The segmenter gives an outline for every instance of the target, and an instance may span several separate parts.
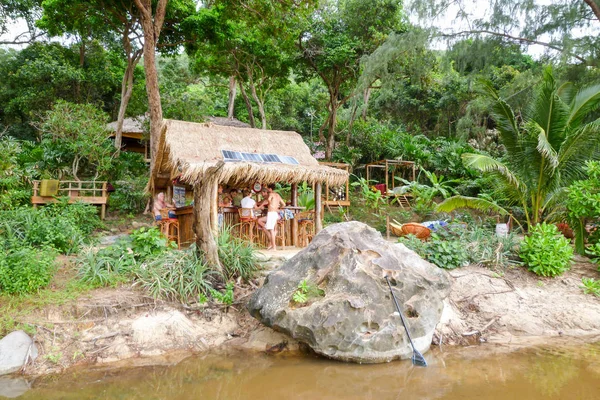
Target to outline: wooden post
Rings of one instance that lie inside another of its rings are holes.
[[[366,176],[367,184],[369,184],[370,178],[370,166],[368,163],[366,166]]]
[[[314,193],[315,201],[315,234],[317,234],[323,229],[322,218],[322,200],[321,202],[322,190],[321,183],[317,182],[315,186],[315,195]]]
[[[298,216],[297,212],[292,221],[291,226],[291,232],[292,244],[294,247],[298,247],[298,225],[297,216]],[[291,186],[291,204],[294,208],[298,206],[298,186],[295,182]]]
[[[389,186],[389,169],[388,162],[389,161],[385,160],[385,193],[382,193],[383,196],[387,197],[387,193]]]
[[[102,185],[102,194],[101,196],[103,199],[108,197],[107,194],[107,182],[104,182]],[[102,202],[104,203],[101,206],[101,219],[103,220],[105,219],[106,209],[106,202]],[[94,182],[94,187],[95,189],[96,185]],[[95,196],[95,191],[94,194]]]
[[[222,267],[219,260],[217,243],[215,235],[219,233],[215,228],[218,222],[216,213],[217,209],[217,203],[216,203],[218,183],[214,177],[209,177],[194,186],[194,231],[196,235],[196,241],[197,249],[208,265],[222,272]]]
[[[414,163],[412,165],[412,178],[413,178],[412,180],[413,182],[416,181],[416,167]]]

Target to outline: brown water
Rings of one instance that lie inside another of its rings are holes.
[[[485,348],[454,350],[449,352],[431,351],[425,355],[431,366],[419,369],[406,361],[375,365],[360,365],[339,363],[310,356],[300,357],[289,357],[239,353],[212,355],[189,358],[175,366],[151,367],[118,370],[73,372],[57,376],[38,379],[22,399],[141,399],[175,399],[179,400],[218,399],[228,400],[257,399],[369,399],[377,400],[396,399],[528,399],[600,399],[600,343],[569,348],[549,349],[532,349],[506,354],[499,354],[491,347]]]

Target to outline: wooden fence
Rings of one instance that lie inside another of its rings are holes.
[[[33,181],[33,195],[31,199],[33,206],[48,204],[58,202],[58,198],[65,197],[69,197],[69,203],[81,202],[101,206],[101,219],[105,219],[106,207],[108,202],[107,181],[59,181],[57,194],[53,196],[40,196],[40,189],[41,181]]]

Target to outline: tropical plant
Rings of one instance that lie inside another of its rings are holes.
[[[533,227],[530,235],[525,237],[522,243],[520,251],[520,256],[530,271],[538,275],[554,277],[561,274],[569,269],[573,253],[573,249],[568,241],[558,230],[556,226],[551,224],[542,223]]]
[[[249,242],[233,236],[232,232],[232,228],[225,228],[220,233],[217,239],[219,258],[223,267],[223,273],[225,280],[235,279],[239,277],[246,281],[254,277],[259,268],[257,259],[255,254],[256,250],[253,244]]]
[[[528,111],[523,115],[522,122],[506,101],[499,96],[490,82],[483,83],[483,88],[487,96],[494,100],[492,112],[502,142],[506,149],[506,157],[502,160],[497,160],[487,155],[466,153],[461,156],[466,167],[495,175],[498,190],[512,202],[517,204],[523,208],[527,225],[531,227],[546,219],[561,203],[564,198],[565,188],[577,179],[584,177],[584,161],[588,159],[598,159],[600,155],[598,148],[600,141],[600,120],[587,121],[590,113],[600,105],[600,84],[584,87],[575,94],[571,84],[567,83],[559,86],[555,80],[551,68],[546,68],[544,72]],[[458,196],[447,199],[442,208],[449,210],[470,204]]]
[[[593,278],[582,277],[582,284],[581,288],[582,288],[585,294],[591,294],[600,297],[600,281],[598,281]]]
[[[376,210],[380,210],[379,209],[384,200],[382,193],[378,190],[372,190],[369,185],[371,182],[361,176],[360,178],[357,178],[357,181],[351,183],[351,186],[359,187],[363,198],[367,206]]]
[[[600,162],[596,161],[588,161],[585,168],[588,176],[587,179],[578,180],[570,186],[568,190],[567,204],[568,218],[571,225],[574,229],[575,235],[575,243],[576,249],[579,254],[584,254],[585,248],[585,240],[588,235],[585,229],[586,221],[591,219],[600,217]]]
[[[53,249],[28,247],[22,247],[14,250],[6,252],[0,249],[0,292],[12,294],[24,294],[34,292],[43,287],[48,285],[55,271],[55,258],[56,254]]]

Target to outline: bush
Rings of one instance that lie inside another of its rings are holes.
[[[538,275],[554,277],[563,273],[570,268],[570,262],[573,255],[573,249],[567,239],[560,233],[555,225],[543,223],[533,227],[529,236],[525,237],[520,250],[520,256],[528,267],[528,269]]]
[[[89,248],[80,255],[76,262],[78,269],[78,274],[81,281],[95,287],[99,287],[113,285],[126,281],[133,276],[133,272],[136,265],[136,261],[132,253],[122,246],[118,245],[114,245],[97,251],[93,248]]]
[[[448,269],[453,269],[467,265],[470,260],[469,254],[464,243],[450,231],[440,230],[439,233],[432,233],[428,241],[424,242],[411,235],[405,238],[399,238],[399,242],[402,243],[425,259],[441,268]]]
[[[7,248],[17,248],[25,246],[42,246],[51,247],[63,254],[75,253],[86,240],[90,233],[101,224],[94,206],[83,204],[73,204],[59,203],[39,208],[22,207],[12,210],[0,211],[0,237]]]
[[[193,246],[188,250],[166,252],[142,264],[137,268],[135,273],[137,284],[155,298],[162,298],[184,302],[208,295],[212,288],[211,279],[215,274],[198,256],[194,245]]]
[[[13,251],[6,251],[0,250],[0,292],[11,294],[23,294],[35,292],[39,289],[48,285],[55,271],[55,265],[54,261],[56,254],[52,249],[27,247],[23,247]]]
[[[246,281],[252,278],[258,269],[258,265],[253,244],[232,236],[231,229],[224,229],[220,234],[218,238],[218,251],[220,260],[223,267],[225,281],[240,277]]]
[[[135,214],[140,213],[144,210],[149,196],[145,189],[148,179],[147,177],[143,176],[136,178],[132,178],[129,180],[114,182],[115,192],[109,197],[109,204],[112,209],[127,213],[131,213]]]

